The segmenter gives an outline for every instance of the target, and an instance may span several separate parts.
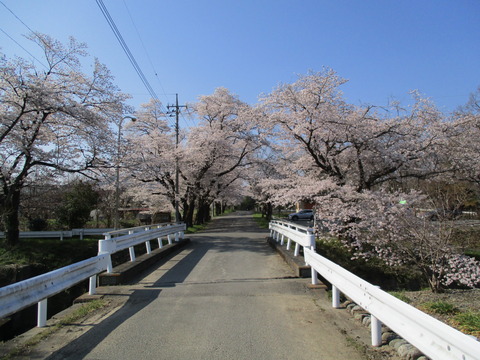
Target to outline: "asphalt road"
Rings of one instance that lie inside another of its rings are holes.
[[[126,300],[117,311],[93,326],[81,336],[54,352],[48,359],[277,359],[364,359],[357,348],[351,345],[338,327],[331,324],[336,321],[316,298],[315,292],[306,288],[308,280],[292,278],[292,272],[283,261],[266,243],[267,232],[258,229],[250,216],[245,213],[216,218],[208,230],[190,237],[191,245],[149,273],[136,284],[116,289],[117,296],[124,296]]]

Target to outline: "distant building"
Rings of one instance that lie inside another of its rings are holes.
[[[296,206],[296,210],[297,212],[301,210],[308,209],[313,209],[315,205],[314,203],[306,200],[299,200],[301,201],[297,201]]]

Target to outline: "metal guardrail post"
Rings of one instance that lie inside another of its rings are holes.
[[[151,247],[150,240],[145,241],[146,249],[147,254],[151,254]],[[149,227],[145,227],[145,231],[149,231],[150,229]]]
[[[132,246],[130,247],[129,248],[130,261],[132,262],[135,261],[136,257],[135,256],[135,251],[133,246]],[[135,231],[132,230],[128,231],[128,234],[133,234],[134,232]]]
[[[290,250],[291,246],[291,239],[288,239],[287,243],[286,250]]]
[[[95,295],[96,293],[97,277],[96,275],[89,277],[89,295]]]
[[[111,254],[115,252],[115,244],[114,244],[110,234],[105,234],[105,239],[103,240],[99,240],[98,244],[99,252],[98,250],[98,255],[104,254],[108,254],[107,274],[108,273],[112,273],[113,269],[111,258]]]
[[[37,327],[44,327],[46,326],[47,314],[47,299],[44,299],[39,302],[38,301],[37,310]]]
[[[145,243],[146,246],[146,250],[147,254],[151,254],[152,250],[151,249],[151,245],[150,240],[147,240]]]
[[[163,243],[162,238],[161,236],[157,238],[159,248],[162,248],[163,247]],[[159,225],[158,224],[157,229],[159,229],[162,227]]]
[[[334,285],[332,283],[332,307],[335,308],[340,308],[340,292],[338,288]]]
[[[372,346],[373,346],[377,347],[382,345],[382,322],[379,320],[373,315],[371,315],[371,336]]]
[[[318,278],[318,274],[316,270],[315,269],[311,268],[311,273],[312,285],[318,285],[319,283]]]
[[[300,245],[299,243],[295,243],[295,245],[294,256],[298,256],[299,255]]]

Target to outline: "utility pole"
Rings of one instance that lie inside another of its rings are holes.
[[[179,168],[178,157],[176,154],[175,182],[175,221],[178,222],[180,221],[179,204]],[[167,109],[169,110],[174,107],[175,119],[176,119],[175,124],[175,131],[176,139],[175,146],[177,150],[179,143],[179,118],[180,108],[186,108],[186,105],[179,105],[178,100],[178,92],[176,95],[176,101],[175,105],[167,105]]]

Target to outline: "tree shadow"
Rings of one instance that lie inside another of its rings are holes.
[[[209,249],[209,246],[195,246],[192,251],[159,278],[151,285],[147,285],[141,289],[136,289],[129,295],[105,294],[115,296],[128,296],[126,303],[117,311],[85,333],[48,357],[49,360],[64,359],[83,359],[99,344],[111,333],[124,322],[146,307],[161,295],[162,288],[174,286],[178,283],[182,283]],[[152,273],[155,269],[142,273],[142,279]],[[162,260],[161,265],[169,260],[178,253]]]
[[[232,216],[216,219],[211,228],[194,236],[189,246],[184,249],[191,251],[157,279],[144,283],[143,288],[133,290],[131,294],[122,295],[114,294],[105,294],[115,296],[128,296],[128,299],[120,309],[82,335],[48,357],[49,360],[64,359],[83,359],[98,345],[103,341],[124,322],[145,308],[161,295],[162,289],[173,287],[184,282],[195,267],[209,251],[224,252],[234,252],[238,251],[255,253],[270,256],[276,252],[267,244],[266,239],[268,233],[265,229],[265,238],[253,219],[245,216]],[[131,282],[141,284],[148,276],[153,274],[158,267],[153,267],[137,277]],[[163,259],[158,265],[165,263],[181,253],[175,253]],[[251,236],[255,232],[259,236]]]

